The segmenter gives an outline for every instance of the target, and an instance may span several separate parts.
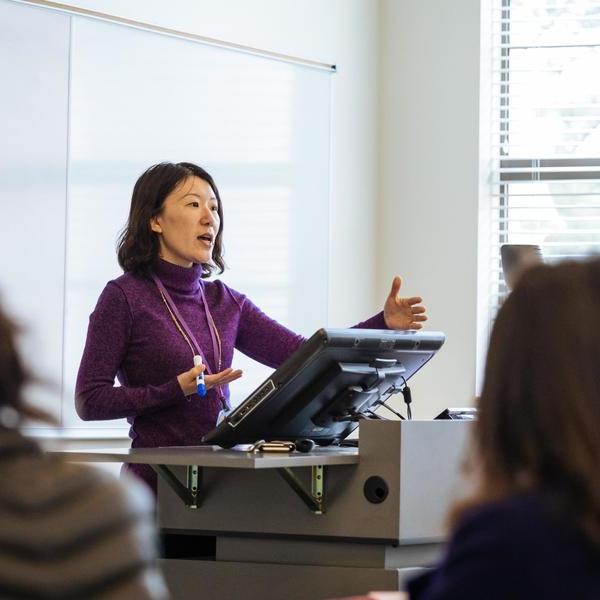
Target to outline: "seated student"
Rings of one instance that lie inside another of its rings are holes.
[[[454,531],[440,565],[408,583],[409,600],[508,600],[557,599],[597,600],[600,596],[600,356],[600,258],[585,262],[537,266],[526,271],[500,310],[492,332],[474,439],[473,475],[477,484],[473,496],[453,509],[451,519]],[[385,599],[406,598],[404,594],[385,595]],[[379,598],[375,592],[367,598]]]
[[[35,442],[22,436],[17,427],[22,418],[49,419],[47,415],[26,405],[22,400],[22,390],[28,379],[15,345],[15,328],[0,310],[0,598],[129,600],[130,599],[167,599],[166,587],[154,566],[155,552],[152,499],[144,487],[136,481],[129,481],[126,488],[107,474],[86,466],[66,463],[58,457],[45,454]]]

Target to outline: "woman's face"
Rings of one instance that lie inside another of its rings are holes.
[[[160,244],[159,253],[164,260],[180,266],[191,267],[193,263],[208,263],[211,259],[215,240],[220,227],[220,218],[218,212],[218,201],[210,184],[199,177],[191,176],[178,185],[165,199],[160,214],[150,220],[151,230],[158,235]]]

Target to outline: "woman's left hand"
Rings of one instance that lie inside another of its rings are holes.
[[[396,276],[393,280],[390,293],[386,300],[384,307],[384,318],[388,328],[396,330],[422,329],[422,322],[427,321],[426,311],[425,307],[421,305],[422,297],[417,297],[403,298],[399,297],[399,292],[401,287],[402,281],[400,277]]]

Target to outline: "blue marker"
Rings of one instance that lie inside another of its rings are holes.
[[[202,372],[196,376],[196,380],[197,392],[200,397],[206,397],[206,389],[204,376],[204,372]],[[200,366],[203,364],[201,355],[195,355],[193,359],[194,365],[195,367]]]

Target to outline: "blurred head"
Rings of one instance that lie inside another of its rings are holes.
[[[48,414],[43,411],[34,408],[26,404],[23,398],[23,387],[31,380],[25,368],[16,346],[16,338],[18,330],[14,323],[9,319],[0,306],[0,425],[9,426],[17,425],[13,421],[25,418],[50,422],[55,422]]]
[[[211,176],[202,168],[191,163],[161,163],[151,167],[141,175],[134,187],[128,222],[120,238],[118,246],[118,260],[124,271],[147,276],[158,257],[181,266],[190,266],[195,263],[203,266],[203,276],[209,276],[214,269],[223,273],[224,265],[222,250],[223,215],[219,192]]]
[[[597,476],[600,450],[600,258],[585,262],[566,262],[556,266],[542,265],[529,268],[526,277],[520,279],[499,312],[491,336],[482,394],[479,401],[479,418],[476,426],[475,441],[481,476],[480,499],[497,498],[517,491],[538,490],[556,499],[580,520],[579,524],[589,535],[600,541],[600,480]]]

